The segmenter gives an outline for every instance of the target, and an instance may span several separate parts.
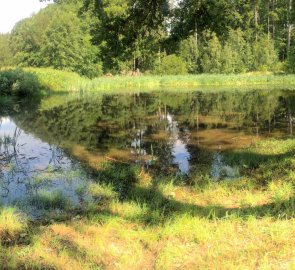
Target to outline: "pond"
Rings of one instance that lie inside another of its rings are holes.
[[[101,165],[110,162],[125,164],[135,164],[144,169],[158,175],[182,175],[187,177],[196,172],[210,175],[213,180],[239,177],[239,170],[227,165],[223,157],[225,153],[249,147],[258,140],[271,137],[277,138],[293,135],[293,116],[295,112],[295,94],[287,91],[252,91],[187,92],[183,93],[162,91],[150,93],[58,95],[46,98],[33,106],[28,102],[23,102],[8,108],[2,105],[0,112],[0,190],[1,202],[5,204],[19,204],[29,212],[39,215],[40,209],[50,208],[52,203],[61,204],[67,203],[59,200],[63,195],[74,206],[86,200],[92,200],[90,196],[79,197],[79,191],[91,181],[92,172],[99,169]]]

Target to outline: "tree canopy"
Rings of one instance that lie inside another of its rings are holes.
[[[20,21],[14,28],[10,35],[0,35],[0,65],[14,64],[21,66],[53,67],[59,69],[74,71],[86,76],[92,77],[108,72],[125,74],[133,70],[152,73],[168,71],[173,60],[180,58],[179,63],[185,63],[185,67],[178,70],[193,73],[237,73],[253,71],[282,71],[293,72],[295,63],[294,51],[294,0],[219,0],[184,0],[180,1],[172,0],[149,1],[137,0],[56,0],[31,18]]]

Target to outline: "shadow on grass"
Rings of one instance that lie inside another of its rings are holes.
[[[257,218],[270,217],[275,219],[282,218],[286,219],[295,217],[295,195],[288,199],[257,206],[245,206],[237,208],[232,208],[210,204],[206,206],[181,202],[172,197],[165,196],[161,191],[159,186],[160,182],[155,175],[151,179],[151,181],[148,186],[141,186],[138,182],[140,181],[138,168],[125,164],[115,164],[113,163],[99,170],[93,171],[97,183],[102,184],[111,185],[118,196],[119,203],[135,203],[141,210],[137,214],[128,216],[122,216],[120,212],[113,212],[111,205],[111,200],[99,200],[93,208],[78,209],[65,213],[65,215],[57,217],[37,223],[31,224],[26,243],[16,242],[13,244],[29,246],[33,244],[35,239],[41,237],[47,225],[54,223],[72,222],[77,218],[85,218],[97,224],[104,224],[109,218],[122,217],[127,221],[146,226],[161,226],[172,219],[184,215],[212,220],[231,218],[246,219],[250,216]],[[59,254],[64,250],[68,250],[68,256],[72,259],[81,258],[86,261],[87,256],[86,251],[82,249],[71,238],[62,236],[55,235],[54,238],[55,251]],[[7,269],[29,269],[27,262],[21,261],[11,253],[8,246],[3,246],[2,251],[0,246],[0,263],[7,264]],[[291,157],[294,153],[293,150],[281,155],[267,156],[258,155],[254,158],[268,162],[274,160]],[[36,260],[36,269],[55,269],[55,265],[49,262]],[[106,266],[100,262],[101,268]],[[48,243],[50,247],[52,243]]]
[[[283,218],[293,218],[295,215],[295,196],[285,200],[278,200],[275,202],[269,202],[264,205],[254,206],[243,206],[235,208],[228,208],[223,206],[210,204],[206,206],[181,202],[177,200],[172,196],[165,196],[159,188],[159,182],[156,176],[152,177],[152,183],[147,187],[143,187],[138,184],[138,171],[132,166],[120,164],[112,164],[109,168],[94,172],[98,183],[107,184],[111,184],[119,195],[121,202],[135,203],[143,210],[142,213],[129,219],[134,221],[138,221],[147,225],[157,225],[162,224],[171,219],[179,215],[183,215],[187,214],[193,216],[211,219],[218,218],[225,218],[231,215],[241,218],[246,218],[250,216],[258,218],[264,217]],[[257,161],[266,163],[280,160],[294,156],[295,151],[290,151],[286,153],[277,155],[258,155],[251,153],[252,157]],[[250,153],[242,153],[241,156],[251,159]],[[262,188],[266,183],[262,182],[261,184]],[[254,163],[258,165],[263,163]],[[112,213],[110,209],[107,212]]]

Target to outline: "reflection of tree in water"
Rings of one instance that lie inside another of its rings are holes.
[[[111,155],[116,149],[130,154],[132,150],[136,160],[141,160],[148,156],[154,156],[158,159],[158,167],[165,167],[174,163],[174,148],[177,139],[183,143],[190,156],[191,163],[198,162],[202,159],[206,160],[206,148],[202,142],[201,131],[213,129],[242,130],[250,134],[258,135],[278,131],[292,133],[293,123],[292,95],[284,92],[272,91],[246,91],[240,92],[236,91],[211,93],[201,92],[177,93],[161,92],[149,94],[100,95],[75,99],[55,107],[41,111],[36,114],[18,115],[16,119],[17,123],[26,130],[53,144],[62,146],[71,151],[77,144],[93,154]],[[169,130],[169,122],[166,117],[170,114],[173,118],[173,122],[177,123],[178,135],[175,139]],[[196,134],[196,143],[192,143],[190,137],[192,133]]]

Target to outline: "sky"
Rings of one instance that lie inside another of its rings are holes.
[[[23,19],[31,16],[32,14],[37,12],[42,8],[47,7],[45,6],[49,3],[40,3],[39,0],[0,0],[0,33],[6,33],[11,31],[15,24],[19,21]]]

